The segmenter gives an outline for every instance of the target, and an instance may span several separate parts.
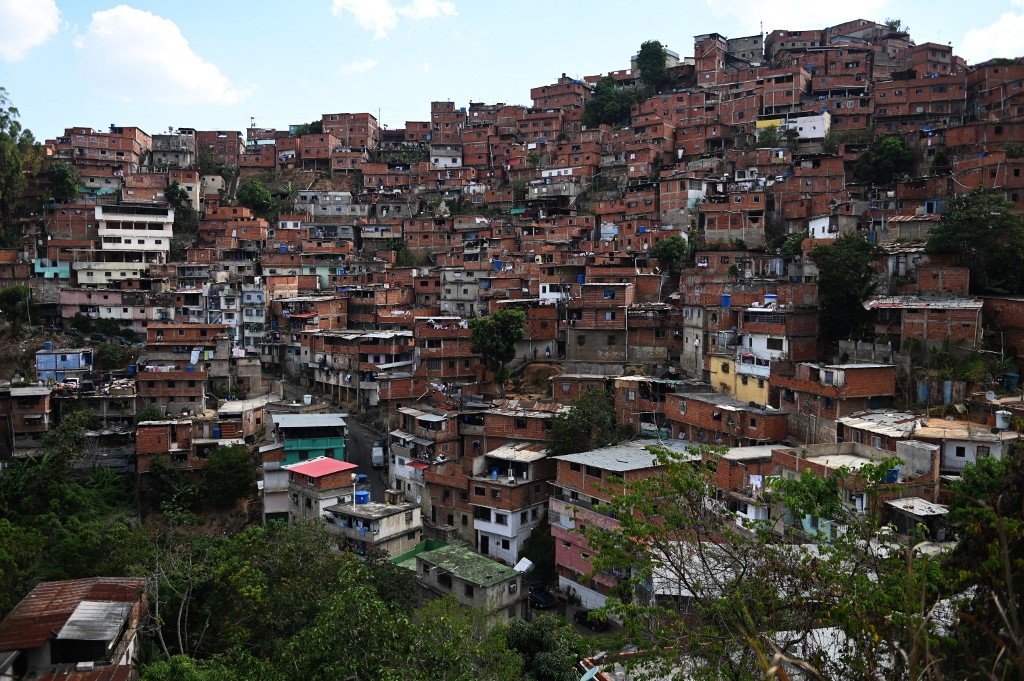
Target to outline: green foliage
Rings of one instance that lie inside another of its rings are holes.
[[[6,88],[0,87],[0,229],[6,237],[6,241],[11,241],[10,236],[17,234],[15,221],[20,211],[22,198],[26,183],[25,171],[31,170],[39,164],[40,148],[31,131],[20,126],[18,109],[11,105]]]
[[[680,273],[691,258],[689,244],[681,235],[673,235],[656,242],[651,252],[651,256],[658,260],[667,271],[674,273]]]
[[[890,135],[878,135],[873,139],[865,152],[859,157],[854,165],[854,176],[856,180],[875,185],[887,185],[901,180],[912,171],[914,163],[914,152],[905,146],[901,138]]]
[[[957,262],[970,268],[970,289],[972,293],[1024,293],[1024,269],[1020,266],[1024,258],[1024,222],[1014,211],[1013,206],[1000,192],[981,187],[966,194],[957,195],[948,201],[940,223],[932,228],[926,247],[927,251],[956,254]]]
[[[31,299],[31,292],[28,286],[22,285],[15,285],[0,290],[0,312],[11,325],[14,330],[19,330],[21,326],[29,320],[33,313],[39,318],[36,304]]]
[[[666,66],[667,52],[663,45],[658,40],[650,40],[642,43],[636,59],[636,69],[640,78],[645,86],[657,94],[663,92],[671,83],[671,77]]]
[[[226,182],[230,182],[237,174],[237,168],[218,160],[215,154],[208,150],[200,151],[198,156],[197,169],[200,175],[220,175]]]
[[[125,369],[134,357],[129,349],[120,345],[112,343],[104,343],[95,352],[94,363],[95,369],[106,371],[120,369]]]
[[[614,396],[608,390],[587,390],[574,401],[567,412],[556,414],[552,419],[551,439],[550,450],[552,455],[561,455],[586,451],[614,444],[624,439],[626,434],[616,424],[614,405]]]
[[[201,482],[200,489],[203,499],[214,507],[228,508],[238,500],[250,496],[255,488],[255,466],[248,446],[237,445],[219,446],[212,451],[201,469]]]
[[[46,172],[47,179],[49,183],[49,194],[55,200],[63,203],[78,198],[81,182],[81,175],[73,164],[63,161],[52,161]]]
[[[527,154],[526,161],[528,166],[533,169],[538,169],[541,167],[542,159],[541,155],[535,151],[532,151]]]
[[[241,182],[236,194],[239,204],[252,210],[256,214],[264,217],[268,215],[274,206],[274,200],[272,195],[257,178],[251,177]]]
[[[525,180],[519,179],[512,182],[513,203],[520,203],[526,200],[528,189],[528,184]]]
[[[190,475],[174,465],[166,454],[159,454],[152,459],[146,485],[141,491],[140,500],[143,508],[152,511],[181,514],[192,512],[196,506],[199,491],[193,483]]]
[[[133,420],[136,426],[145,421],[149,421],[160,420],[163,416],[159,408],[154,405],[148,405],[136,413]]]
[[[827,344],[860,334],[866,325],[867,315],[862,303],[876,288],[876,273],[871,264],[880,257],[880,250],[858,235],[843,235],[830,244],[822,244],[814,247],[808,254],[818,267],[818,296],[821,313],[819,317],[820,336]]]
[[[606,76],[599,81],[591,97],[586,104],[582,119],[583,124],[589,127],[594,127],[605,124],[617,127],[622,127],[630,124],[632,106],[643,100],[643,93],[638,90],[621,86],[613,79]]]
[[[308,134],[316,134],[323,133],[323,125],[322,118],[311,122],[298,125],[295,129],[293,136],[298,137]]]
[[[41,443],[43,451],[65,461],[80,457],[87,432],[94,431],[101,427],[102,423],[94,411],[90,409],[84,408],[66,413],[56,427],[51,428],[44,436]]]
[[[536,525],[524,543],[519,557],[528,559],[535,565],[530,574],[532,579],[548,584],[554,582],[557,576],[555,564],[555,541],[551,533],[551,529],[546,515],[541,522]]]
[[[782,146],[782,138],[780,134],[778,126],[770,126],[759,129],[757,133],[757,148],[777,148]]]
[[[164,196],[170,207],[174,209],[175,213],[173,228],[176,235],[186,233],[195,234],[198,230],[199,213],[193,206],[188,192],[176,181],[165,186]]]
[[[802,254],[802,246],[803,242],[809,235],[807,229],[788,235],[783,242],[780,249],[782,255],[791,256],[796,256]]]
[[[502,309],[487,317],[470,318],[469,323],[471,331],[471,346],[472,352],[479,354],[490,369],[500,373],[504,369],[504,365],[515,357],[517,345],[525,336],[525,326],[526,314],[522,309],[509,307]]]
[[[410,657],[413,662],[412,675],[417,678],[436,678],[469,681],[480,679],[515,681],[523,678],[521,657],[514,651],[509,649],[504,629],[493,627],[485,612],[463,606],[450,595],[444,598],[428,601],[412,618]]]
[[[898,18],[887,18],[884,23],[884,24],[890,31],[898,33],[909,33],[909,26],[903,25],[902,20]]]
[[[542,681],[576,681],[579,677],[575,670],[575,664],[593,651],[586,638],[577,633],[570,624],[561,618],[549,615],[539,615],[529,622],[518,620],[510,624],[506,635],[508,646],[522,656],[526,678]]]
[[[684,664],[694,679],[779,678],[772,642],[810,640],[825,627],[840,629],[839,644],[807,649],[794,646],[783,652],[805,662],[813,673],[797,673],[790,678],[923,678],[916,671],[937,661],[928,657],[928,645],[939,632],[930,612],[942,593],[937,560],[894,545],[886,552],[864,551],[867,540],[876,536],[878,526],[842,509],[836,488],[808,477],[792,483],[791,490],[772,482],[772,521],[745,521],[745,532],[738,532],[734,513],[708,500],[715,489],[716,462],[725,449],[695,448],[681,454],[657,446],[648,448],[661,467],[656,475],[631,481],[609,480],[608,487],[617,491],[599,510],[619,522],[601,527],[589,522],[583,534],[590,546],[594,571],[618,579],[607,609],[623,620],[625,641],[643,652],[630,659],[652,678],[668,678]],[[774,501],[783,507],[838,513],[846,529],[811,549],[779,541]],[[661,586],[657,597],[651,590],[652,582]]]
[[[1017,142],[1008,142],[1004,144],[1004,148],[1007,158],[1016,159],[1024,157],[1024,144]]]

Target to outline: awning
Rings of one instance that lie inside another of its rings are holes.
[[[426,469],[430,467],[427,463],[419,461],[410,461],[407,465],[413,468],[417,469],[422,470]]]
[[[422,446],[427,447],[431,446],[435,444],[433,441],[421,438],[412,437],[413,442]]]

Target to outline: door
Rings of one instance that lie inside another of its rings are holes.
[[[479,543],[480,545],[479,552],[483,555],[489,555],[489,537],[485,535],[480,535],[480,539]]]

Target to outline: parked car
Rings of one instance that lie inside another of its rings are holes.
[[[606,616],[597,611],[585,609],[580,609],[574,613],[573,618],[575,622],[590,629],[595,632],[606,631],[610,625]]]
[[[384,445],[383,440],[379,439],[374,441],[371,452],[371,463],[374,468],[383,468],[385,464]]]
[[[110,341],[118,345],[126,347],[132,345],[128,340],[121,336],[114,336],[113,336]]]
[[[545,584],[538,582],[529,585],[529,600],[533,608],[540,609],[546,609],[554,607],[557,602],[556,598],[547,588]]]
[[[100,343],[105,343],[109,341],[108,337],[104,334],[96,332],[89,335],[89,341]]]
[[[83,332],[75,328],[71,327],[65,331],[66,335],[77,338],[84,338]]]

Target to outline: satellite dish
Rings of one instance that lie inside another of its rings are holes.
[[[985,399],[988,401],[992,401],[996,398],[996,394],[994,391],[988,390],[984,395]]]

